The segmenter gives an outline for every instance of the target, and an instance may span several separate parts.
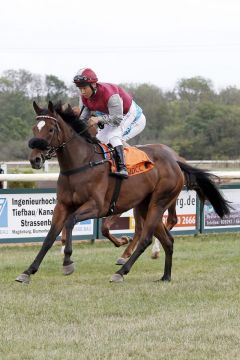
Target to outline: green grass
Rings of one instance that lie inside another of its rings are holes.
[[[150,260],[150,248],[140,258],[122,283],[115,284],[109,283],[109,279],[118,267],[113,263],[123,250],[112,247],[111,243],[75,244],[73,256],[76,267],[76,272],[67,278],[62,275],[60,247],[56,246],[52,248],[44,260],[38,273],[33,276],[30,285],[23,285],[13,281],[32,261],[40,247],[0,247],[0,303],[1,307],[0,328],[0,360],[7,360],[69,360],[121,360],[126,359],[203,360],[240,359],[240,234],[223,234],[219,235],[203,235],[196,237],[176,237],[173,265],[172,283],[153,282],[161,277],[163,269],[163,252],[159,260]]]

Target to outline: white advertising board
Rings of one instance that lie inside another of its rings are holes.
[[[50,228],[53,211],[56,203],[56,193],[52,192],[52,193],[47,192],[45,193],[0,193],[0,239],[6,239],[15,238],[20,239],[38,237],[43,238],[46,236]],[[89,235],[93,234],[94,226],[93,220],[87,220],[75,225],[73,232],[73,236],[84,235]]]
[[[223,229],[236,228],[240,227],[240,189],[236,188],[230,188],[228,189],[223,189],[221,190],[225,199],[229,201],[232,208],[229,215],[221,219],[215,212],[211,204],[207,203],[204,206],[204,218],[203,220],[204,230],[212,230]]]

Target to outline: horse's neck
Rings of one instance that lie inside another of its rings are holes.
[[[65,171],[67,170],[76,168],[89,162],[93,160],[93,156],[94,152],[93,144],[89,143],[82,137],[76,135],[68,142],[67,142],[63,149],[57,152],[57,156],[60,168],[61,171]]]

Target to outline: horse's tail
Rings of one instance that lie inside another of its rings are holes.
[[[215,183],[213,179],[217,177],[205,171],[191,166],[183,162],[177,161],[179,165],[185,176],[185,180],[186,180],[185,184],[187,189],[196,191],[200,199],[203,201],[207,199],[211,204],[216,212],[222,219],[225,215],[229,215],[231,207],[228,201],[223,197]]]

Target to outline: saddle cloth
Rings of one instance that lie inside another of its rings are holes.
[[[145,152],[137,148],[132,146],[127,146],[129,147],[124,147],[124,152],[127,170],[128,170],[128,175],[131,176],[137,175],[146,172],[150,170],[154,167],[154,163],[153,163]],[[113,151],[109,152],[109,151],[114,149],[108,147],[106,144],[101,144],[105,158],[108,159],[111,165],[111,171],[112,173],[116,172],[116,163],[113,156],[114,152]]]

